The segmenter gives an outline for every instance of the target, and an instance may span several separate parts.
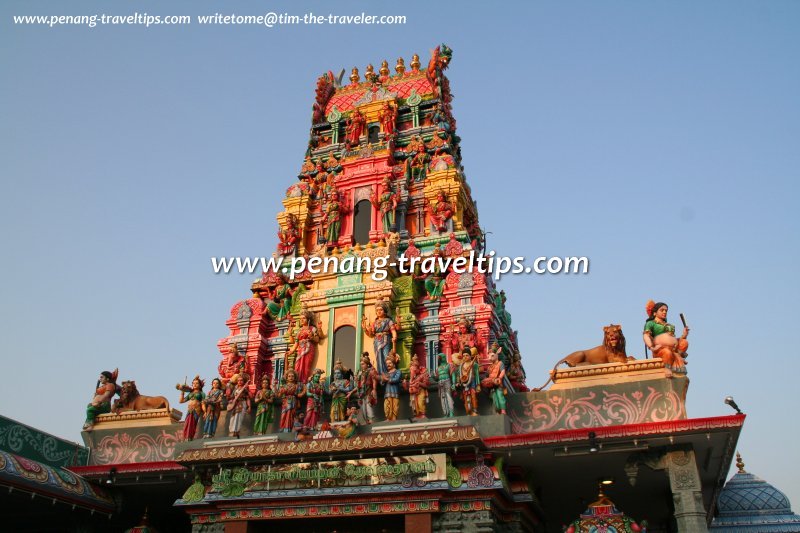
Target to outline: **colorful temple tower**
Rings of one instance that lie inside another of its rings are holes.
[[[117,387],[117,372],[102,372],[82,432],[89,464],[69,467],[71,472],[124,502],[116,512],[100,501],[81,502],[89,511],[102,510],[114,526],[137,523],[147,507],[149,519],[171,531],[245,533],[265,530],[294,531],[484,532],[638,531],[695,533],[709,530],[719,497],[721,519],[740,498],[719,496],[745,419],[745,414],[690,419],[686,409],[688,326],[678,339],[664,302],[647,302],[644,341],[654,356],[638,360],[628,355],[621,325],[604,326],[601,346],[568,354],[550,372],[551,387],[528,390],[504,294],[479,266],[469,273],[442,266],[425,271],[410,267],[410,260],[458,259],[473,266],[485,258],[483,234],[462,164],[446,71],[453,52],[441,44],[424,70],[416,54],[407,69],[400,58],[392,75],[387,62],[366,69],[364,80],[354,68],[346,86],[330,72],[318,79],[309,144],[297,180],[288,187],[280,214],[276,263],[251,285],[252,297],[234,304],[227,322],[229,334],[218,342],[221,358],[211,391],[200,377],[177,387],[186,417],[161,396],[143,396],[129,377]],[[777,497],[775,507],[783,514],[790,507]],[[10,483],[28,487],[14,470]]]
[[[294,367],[303,383],[316,367],[329,374],[338,359],[348,368],[357,368],[360,355],[367,351],[376,369],[382,369],[388,352],[396,350],[400,368],[407,371],[413,355],[429,369],[435,368],[440,351],[455,361],[466,345],[475,353],[482,368],[488,366],[490,349],[496,342],[511,379],[510,390],[526,390],[517,341],[502,291],[498,291],[490,275],[482,272],[459,273],[439,266],[430,269],[397,267],[398,259],[463,258],[473,264],[484,253],[482,230],[462,162],[448,79],[445,74],[453,52],[445,45],[439,46],[425,68],[415,53],[408,69],[399,57],[392,73],[384,60],[377,72],[370,64],[362,77],[354,67],[347,84],[329,72],[318,78],[308,147],[297,178],[291,180],[277,218],[279,244],[273,257],[283,259],[282,270],[272,269],[251,285],[252,297],[234,305],[227,323],[231,334],[220,340],[220,374],[226,381],[242,370],[250,376],[253,390],[265,374],[276,383],[288,367]],[[345,268],[364,259],[386,258],[385,274]],[[346,267],[337,270],[308,268],[308,262],[328,259]]]

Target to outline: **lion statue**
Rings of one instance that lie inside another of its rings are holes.
[[[611,324],[603,328],[604,332],[603,344],[599,346],[586,350],[577,351],[565,357],[562,361],[571,367],[582,365],[588,365],[610,363],[623,363],[635,359],[626,355],[626,342],[620,325]]]
[[[148,409],[159,409],[164,408],[170,410],[168,400],[162,396],[149,396],[141,395],[138,390],[134,381],[123,381],[121,387],[120,398],[115,402],[113,411],[117,414],[126,411],[136,411]]]

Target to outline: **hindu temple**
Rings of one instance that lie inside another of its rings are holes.
[[[298,146],[297,168],[286,170],[286,189],[277,211],[275,259],[283,266],[265,271],[222,316],[226,323],[213,355],[219,375],[195,377],[156,397],[139,394],[133,375],[108,370],[101,374],[84,423],[83,444],[70,459],[51,466],[49,500],[37,500],[32,463],[0,455],[0,485],[13,486],[14,474],[29,481],[14,485],[21,508],[73,509],[63,527],[86,531],[124,531],[146,520],[151,530],[238,533],[265,531],[562,532],[617,531],[706,532],[719,509],[730,510],[720,497],[745,418],[744,413],[692,419],[687,410],[686,336],[669,323],[666,303],[648,303],[645,342],[653,356],[640,360],[628,356],[621,326],[597,324],[599,346],[545,364],[555,366],[550,375],[527,377],[505,294],[482,268],[456,272],[455,261],[472,265],[486,254],[485,235],[464,167],[447,72],[454,52],[442,43],[424,62],[418,55],[322,76],[310,90],[312,114],[307,146]],[[416,269],[397,266],[417,257]],[[530,386],[549,379],[547,388]]]

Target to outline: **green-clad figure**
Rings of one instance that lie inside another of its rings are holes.
[[[274,399],[274,394],[270,387],[268,376],[264,375],[261,381],[261,389],[255,394],[256,413],[253,431],[254,435],[262,435],[268,432],[273,421],[274,411],[273,407]]]
[[[506,374],[504,364],[499,358],[499,353],[501,349],[495,345],[489,353],[490,359],[490,363],[488,371],[488,376],[482,380],[481,384],[484,389],[488,391],[492,399],[496,414],[506,414],[506,390],[503,382]]]
[[[265,311],[275,321],[283,320],[289,313],[291,308],[293,293],[284,276],[280,275],[278,278],[277,284],[273,290],[270,300],[265,301]]]
[[[447,360],[447,355],[441,352],[438,356],[439,364],[436,373],[436,378],[438,382],[439,396],[444,417],[454,417],[454,404],[452,395],[453,379],[452,365]]]

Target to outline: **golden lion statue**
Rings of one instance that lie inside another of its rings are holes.
[[[117,414],[126,411],[136,411],[148,409],[159,409],[164,408],[170,410],[168,400],[162,396],[149,396],[141,395],[138,390],[134,381],[123,381],[120,394],[120,398],[116,400],[113,411]]]
[[[603,344],[599,346],[586,350],[577,351],[565,357],[562,361],[571,367],[582,365],[588,365],[610,363],[624,363],[635,358],[626,356],[626,342],[620,325],[611,324],[603,328],[604,332]]]

